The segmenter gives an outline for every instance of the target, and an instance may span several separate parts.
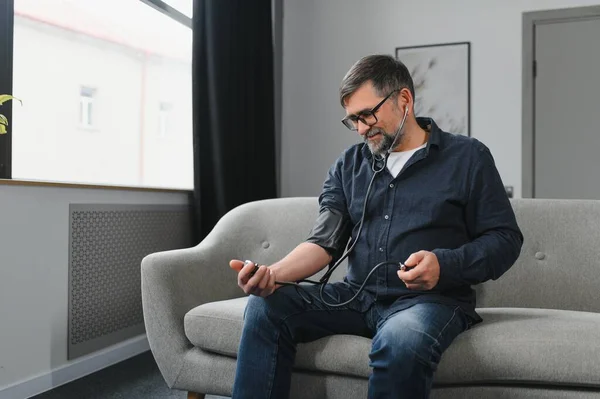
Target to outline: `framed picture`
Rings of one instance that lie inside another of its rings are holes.
[[[412,77],[415,88],[415,116],[431,117],[442,130],[452,133],[470,136],[470,42],[438,44],[396,48],[395,57],[406,65]]]

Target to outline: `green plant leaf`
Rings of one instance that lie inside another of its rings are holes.
[[[8,124],[8,120],[4,115],[0,114],[0,135],[8,133],[6,128]]]
[[[22,105],[22,101],[19,99],[10,95],[6,94],[2,94],[1,96],[0,94],[0,105],[1,105],[5,102],[11,100],[16,100],[20,102]]]

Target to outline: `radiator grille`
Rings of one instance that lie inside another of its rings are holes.
[[[173,249],[190,247],[191,243],[190,215],[187,206],[70,204],[69,256],[69,359],[98,350],[144,332],[141,298],[140,266],[142,258],[150,253]]]

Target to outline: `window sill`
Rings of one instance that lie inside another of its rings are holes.
[[[172,193],[176,192],[181,193],[189,193],[193,191],[192,189],[174,189],[155,187],[122,186],[116,185],[89,184],[46,181],[15,179],[0,179],[0,186],[5,185],[25,186],[48,187],[57,187],[77,189],[95,189],[108,190],[131,191],[163,192],[168,193]]]

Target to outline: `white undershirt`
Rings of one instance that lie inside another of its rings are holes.
[[[391,152],[388,158],[387,163],[387,168],[393,177],[396,177],[400,172],[406,163],[412,156],[416,152],[421,149],[426,147],[426,143],[418,147],[408,151]]]

